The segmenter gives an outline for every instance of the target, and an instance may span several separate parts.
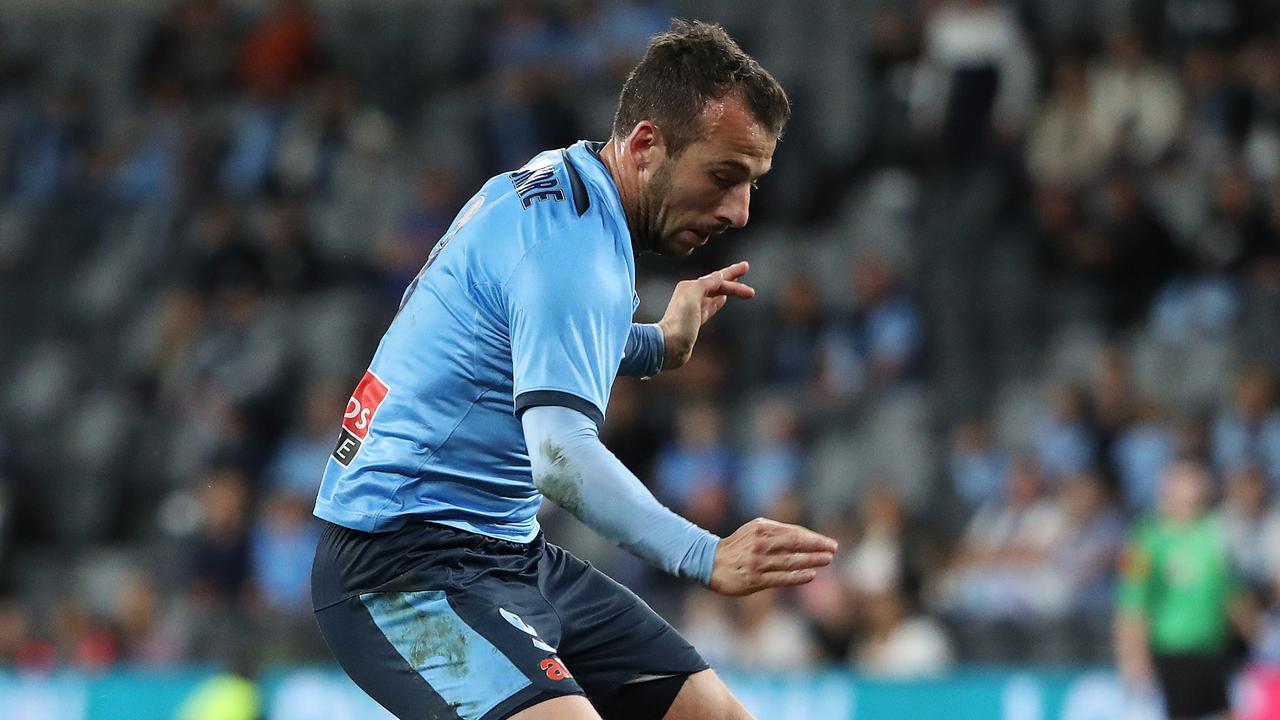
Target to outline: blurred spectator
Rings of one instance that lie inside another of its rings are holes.
[[[1109,501],[1108,492],[1101,478],[1096,473],[1084,472],[1070,477],[1062,487],[1060,502],[1064,517],[1064,530],[1049,552],[1048,572],[1050,576],[1039,580],[1046,585],[1062,584],[1063,588],[1064,610],[1076,614],[1076,619],[1095,618],[1109,610],[1114,589],[1114,563],[1124,541],[1125,520]]]
[[[584,81],[590,82],[599,79],[614,82],[624,79],[646,50],[649,38],[668,29],[671,13],[664,3],[651,0],[577,0],[568,14],[568,19],[573,25],[569,47],[573,55],[573,65]]]
[[[971,511],[998,500],[1002,492],[1008,458],[996,445],[986,424],[979,420],[966,420],[955,427],[952,433],[949,466],[952,489]]]
[[[722,528],[730,522],[729,493],[733,470],[732,461],[733,453],[722,436],[722,416],[717,407],[701,400],[682,405],[676,413],[675,436],[657,455],[654,473],[655,493],[675,510],[701,526],[709,528]]]
[[[643,381],[619,377],[613,388],[606,414],[605,424],[601,429],[601,439],[614,455],[643,482],[650,486],[654,483],[653,464],[661,443],[661,438],[653,420],[647,416],[643,395]]]
[[[1125,238],[1107,230],[1082,209],[1082,199],[1067,186],[1051,184],[1036,188],[1036,215],[1041,244],[1039,248],[1043,270],[1050,283],[1050,311],[1056,324],[1085,322],[1102,324],[1112,329],[1121,329],[1131,307],[1126,297],[1131,293],[1132,272],[1146,272],[1146,268],[1137,267],[1128,253],[1133,249]]]
[[[1246,586],[1265,597],[1268,587],[1280,569],[1280,507],[1269,507],[1270,495],[1265,477],[1257,466],[1244,465],[1236,468],[1227,474],[1221,516],[1235,573]]]
[[[770,335],[765,346],[769,348],[770,360],[767,377],[771,383],[787,386],[803,386],[819,374],[820,360],[818,345],[823,317],[819,298],[810,273],[797,269],[786,275],[778,292],[774,316],[768,324]]]
[[[0,592],[5,592],[4,581],[7,574],[2,571],[11,560],[11,552],[12,524],[14,513],[14,478],[13,467],[15,462],[10,449],[6,444],[4,434],[0,431]]]
[[[1280,94],[1280,43],[1264,35],[1253,39],[1243,50],[1240,63],[1248,88],[1250,110],[1248,128],[1242,143],[1244,160],[1252,176],[1258,180],[1275,181],[1280,174]]]
[[[360,258],[358,262],[343,266],[343,277],[351,277],[353,269],[361,271],[374,264],[369,250],[376,245],[376,238],[395,223],[397,214],[404,205],[404,190],[409,184],[398,175],[398,158],[395,151],[400,138],[398,126],[388,115],[374,108],[362,107],[349,117],[347,143],[333,157],[332,175],[326,188],[329,197],[343,198],[335,207],[336,213],[328,218],[328,228],[324,233],[329,254],[338,258],[353,256]]]
[[[915,379],[920,369],[923,332],[915,304],[901,287],[887,258],[873,252],[860,253],[850,265],[854,305],[853,312],[848,317],[837,317],[826,324],[822,334],[822,389],[827,396],[852,398],[867,392],[892,389]]]
[[[145,92],[159,85],[175,82],[195,100],[212,100],[230,89],[235,52],[239,33],[232,11],[224,0],[173,0],[158,20],[144,45],[138,67],[139,89]]]
[[[944,629],[934,620],[926,616],[911,613],[903,594],[896,589],[890,589],[863,597],[863,613],[867,619],[867,636],[856,649],[852,657],[856,670],[870,677],[904,680],[940,675],[948,670],[955,657]]]
[[[887,484],[872,482],[858,504],[859,536],[842,554],[841,567],[845,582],[852,593],[855,605],[861,596],[883,594],[905,586],[906,582],[915,578],[920,571],[919,532],[914,532],[898,495]]]
[[[317,21],[305,0],[273,0],[267,10],[248,31],[240,48],[237,69],[240,80],[251,97],[263,99],[281,99],[307,79],[315,67],[320,52],[317,43]]]
[[[734,669],[756,671],[778,671],[806,668],[818,659],[818,651],[802,618],[783,603],[778,590],[766,590],[741,598],[730,599],[700,592],[687,593],[681,631],[699,650],[713,667],[727,666]]]
[[[852,264],[855,305],[855,316],[861,325],[861,352],[871,386],[877,388],[890,387],[898,383],[914,379],[920,368],[923,332],[915,304],[901,285],[900,280],[887,258],[871,253],[862,253]]]
[[[1105,319],[1111,328],[1128,328],[1145,317],[1152,299],[1164,283],[1186,268],[1185,252],[1173,241],[1171,234],[1143,197],[1135,168],[1126,164],[1115,164],[1104,174],[1091,220],[1098,226],[1112,257]]]
[[[697,648],[705,660],[714,668],[733,666],[738,662],[735,656],[734,640],[736,632],[730,608],[733,600],[713,593],[692,591],[684,594],[683,619],[679,628],[682,635]]]
[[[1160,158],[1174,140],[1181,126],[1183,98],[1176,77],[1148,54],[1143,37],[1137,27],[1123,27],[1107,33],[1104,60],[1091,70],[1089,79],[1090,95],[1090,110],[1094,127],[1101,128],[1101,135],[1114,146],[1120,157],[1142,165],[1150,165]]]
[[[311,603],[310,582],[311,563],[320,537],[321,523],[310,515],[314,501],[314,490],[288,487],[278,489],[268,495],[250,533],[249,546],[250,571],[256,588],[267,609],[271,611],[308,617]]]
[[[1220,412],[1214,422],[1212,432],[1212,454],[1214,467],[1220,472],[1228,472],[1243,466],[1259,464],[1274,492],[1280,489],[1280,411],[1275,404],[1274,377],[1265,368],[1253,367],[1244,369],[1236,380],[1231,405]]]
[[[551,68],[560,60],[558,43],[561,39],[550,12],[546,5],[532,0],[502,0],[489,44],[489,61],[500,71],[533,67],[545,71]]]
[[[266,261],[262,249],[253,243],[241,219],[241,207],[228,199],[215,199],[200,207],[189,225],[188,247],[184,249],[190,256],[184,279],[206,300],[212,299],[216,292],[225,285],[237,282],[250,282],[266,285]]]
[[[1255,636],[1252,651],[1252,659],[1259,663],[1274,667],[1280,666],[1280,571],[1273,575],[1265,597],[1266,609],[1259,619],[1258,630]]]
[[[222,278],[209,306],[211,312],[190,352],[185,383],[191,389],[214,393],[216,401],[257,412],[270,410],[284,384],[288,351],[283,325],[287,321],[277,305],[269,304],[265,277],[249,265],[235,267],[229,277]]]
[[[1109,128],[1101,124],[1099,114],[1091,112],[1089,78],[1085,63],[1079,58],[1068,56],[1056,61],[1053,68],[1051,95],[1042,107],[1029,135],[1026,156],[1029,174],[1039,183],[1062,184],[1069,187],[1079,188],[1099,176],[1111,157],[1113,138]]]
[[[10,186],[7,193],[16,202],[42,207],[87,184],[98,129],[95,125],[93,109],[86,87],[74,85],[44,89],[39,107],[22,119],[13,133],[11,153]]]
[[[799,615],[783,602],[782,590],[765,590],[733,601],[735,613],[732,634],[732,663],[734,667],[756,671],[774,671],[804,669],[812,666],[818,658],[818,650],[807,626]]]
[[[1153,209],[1184,249],[1183,255],[1187,255],[1185,248],[1193,237],[1207,222],[1210,210],[1209,178],[1205,175],[1205,167],[1194,158],[1185,143],[1180,143],[1170,150],[1162,161],[1143,178],[1145,194]]]
[[[1229,78],[1229,63],[1221,48],[1205,44],[1198,44],[1189,48],[1182,58],[1181,76],[1188,100],[1187,106],[1188,142],[1190,150],[1203,164],[1212,166],[1226,162],[1230,156],[1234,137],[1238,139],[1245,119],[1242,92]]]
[[[1111,460],[1118,478],[1120,491],[1126,508],[1139,513],[1149,512],[1155,508],[1159,479],[1165,468],[1176,456],[1176,434],[1168,420],[1153,402],[1144,403],[1137,419],[1117,436],[1111,448]]]
[[[526,0],[504,0],[501,5],[489,47],[489,60],[494,71],[495,97],[485,118],[487,166],[497,168],[518,168],[543,148],[567,146],[578,139],[578,120],[568,102],[558,94],[564,72],[561,44],[563,40],[549,13],[537,3]]]
[[[55,664],[55,651],[52,644],[36,635],[31,614],[24,599],[0,599],[0,664],[25,671],[47,671]]]
[[[1091,368],[1089,385],[1087,389],[1089,408],[1103,448],[1108,448],[1119,434],[1136,419],[1140,411],[1140,405],[1137,390],[1134,384],[1129,361],[1122,346],[1111,345],[1104,348],[1098,355]]]
[[[326,262],[313,242],[304,210],[294,204],[283,203],[269,207],[263,222],[264,268],[267,285],[271,293],[280,297],[288,298],[312,293],[324,287],[331,280]]]
[[[266,188],[269,181],[274,181],[274,162],[280,136],[282,120],[281,111],[268,105],[252,102],[242,102],[229,113],[227,134],[229,147],[223,157],[217,180],[219,188],[230,197],[245,198],[261,192]]]
[[[1159,338],[1169,345],[1186,347],[1222,341],[1233,328],[1241,312],[1240,288],[1233,278],[1223,272],[1218,260],[1203,255],[1198,258],[1196,270],[1191,273],[1172,278],[1160,290],[1153,304],[1151,322]]]
[[[796,606],[808,622],[816,647],[820,653],[818,660],[824,664],[845,662],[862,611],[853,593],[849,590],[841,568],[827,568],[819,571],[813,581],[795,589]]]
[[[93,672],[102,672],[120,659],[120,648],[112,628],[105,618],[86,607],[83,598],[73,593],[67,593],[58,599],[52,608],[49,619],[52,640],[60,663],[73,666],[81,670]]]
[[[1265,242],[1268,231],[1266,216],[1256,198],[1251,180],[1242,164],[1232,163],[1215,181],[1211,210],[1207,225],[1192,239],[1194,248],[1204,258],[1201,263],[1218,268],[1235,269],[1247,261],[1250,250]]]
[[[198,491],[201,520],[198,534],[192,547],[191,567],[193,574],[190,587],[197,600],[219,606],[239,602],[246,585],[249,569],[247,530],[248,485],[243,475],[236,467],[224,466],[211,468],[200,481]]]
[[[309,193],[339,192],[335,177],[341,157],[353,140],[357,113],[355,90],[349,77],[338,70],[317,77],[314,82],[299,90],[300,98],[289,105],[280,122],[278,143],[270,168],[273,174],[269,175],[287,195],[302,195]]]
[[[411,204],[393,228],[380,239],[377,249],[377,262],[381,275],[380,279],[387,295],[397,300],[424,265],[431,250],[445,234],[465,201],[461,196],[456,178],[448,167],[442,165],[427,168],[418,176],[415,194],[411,200]]]
[[[1065,384],[1052,388],[1049,392],[1049,399],[1046,415],[1039,424],[1036,432],[1037,458],[1041,469],[1051,484],[1068,475],[1082,471],[1094,464],[1098,454],[1098,441],[1096,432],[1089,419],[1086,397],[1080,388]]]
[[[1028,612],[1045,610],[1045,603],[1057,607],[1062,599],[1059,590],[1033,581],[1043,579],[1054,545],[1063,538],[1066,520],[1062,507],[1042,495],[1040,468],[1026,457],[1012,461],[1006,476],[1006,488],[1003,499],[980,507],[962,537],[954,558],[940,584],[942,606],[956,616],[988,620],[1026,618]]]
[[[192,137],[192,123],[183,89],[176,80],[167,79],[150,88],[141,111],[126,125],[101,145],[96,169],[104,178],[109,198],[126,205],[154,202],[174,202],[181,196],[186,178],[182,165],[188,160]]]
[[[1268,202],[1266,204],[1267,211],[1247,236],[1241,267],[1253,290],[1261,296],[1280,294],[1280,178],[1275,178],[1269,184]]]
[[[1253,4],[1231,0],[1170,0],[1161,6],[1164,28],[1171,41],[1218,46],[1238,39],[1239,33],[1248,29],[1252,14]]]
[[[1205,418],[1197,414],[1186,414],[1178,419],[1175,425],[1176,439],[1176,454],[1178,458],[1192,460],[1198,463],[1210,465],[1212,452],[1209,427]]]
[[[318,382],[309,388],[303,399],[299,425],[282,439],[266,471],[270,491],[277,494],[287,494],[299,497],[308,497],[318,491],[320,480],[335,444],[345,402],[344,392],[333,382]]]
[[[940,132],[947,152],[957,157],[971,156],[984,147],[993,127],[1010,137],[1016,137],[1029,116],[1035,99],[1033,56],[1012,8],[995,0],[948,0],[933,7],[925,25],[923,58],[912,91],[916,112],[916,124],[932,134]]]
[[[781,499],[796,490],[803,478],[804,469],[802,448],[799,443],[797,410],[788,402],[781,400],[766,400],[755,406],[751,426],[751,438],[743,453],[735,489],[739,513],[742,517],[773,516],[772,510]]]
[[[119,638],[121,660],[134,665],[161,668],[171,668],[190,659],[191,632],[194,619],[184,611],[181,600],[165,597],[153,578],[141,572],[130,573],[120,586],[114,599],[116,625]]]

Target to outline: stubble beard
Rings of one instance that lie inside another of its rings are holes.
[[[667,200],[673,186],[671,167],[672,162],[669,158],[664,160],[656,170],[652,179],[641,194],[633,236],[637,252],[652,253],[667,256],[685,255],[689,253],[666,242],[662,232],[665,225]]]

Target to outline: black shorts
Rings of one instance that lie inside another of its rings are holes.
[[[1230,669],[1225,656],[1208,654],[1157,654],[1154,658],[1155,669],[1162,691],[1168,716],[1172,718],[1197,718],[1226,711],[1229,707],[1228,687],[1230,679]]]
[[[363,690],[398,717],[485,720],[504,718],[545,699],[583,693],[605,717],[662,718],[686,676],[709,667],[694,648],[637,596],[596,569],[539,536],[529,544],[517,544],[430,523],[413,523],[395,532],[370,534],[328,524],[320,540],[312,572],[313,604],[321,632],[338,662]]]

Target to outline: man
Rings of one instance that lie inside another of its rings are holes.
[[[1244,632],[1252,625],[1250,606],[1231,569],[1227,538],[1219,516],[1206,512],[1210,480],[1202,465],[1182,460],[1169,466],[1162,478],[1158,517],[1137,527],[1123,557],[1116,622],[1116,651],[1120,674],[1130,686],[1140,690],[1156,680],[1163,695],[1170,718],[1230,717],[1228,690],[1230,672],[1228,653],[1233,621]]]
[[[541,153],[520,170],[492,178],[465,206],[414,281],[346,411],[341,437],[326,470],[315,513],[328,522],[313,569],[313,597],[320,628],[340,664],[364,690],[401,718],[536,719],[740,718],[749,716],[693,648],[642,601],[594,569],[543,539],[535,515],[544,495],[603,535],[664,570],[730,596],[808,582],[832,559],[836,542],[802,528],[756,518],[722,541],[668,510],[600,443],[598,433],[615,374],[646,376],[679,367],[689,359],[701,326],[731,298],[752,298],[745,261],[678,286],[660,323],[635,326],[634,253],[686,256],[723,230],[747,224],[751,189],[770,166],[775,145],[789,114],[789,101],[777,82],[715,25],[676,22],[671,32],[656,37],[623,88],[610,141]]]

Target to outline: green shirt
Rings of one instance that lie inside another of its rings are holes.
[[[1218,653],[1224,651],[1230,632],[1228,606],[1238,589],[1231,568],[1224,529],[1216,516],[1206,516],[1187,525],[1177,525],[1161,520],[1147,521],[1136,528],[1122,558],[1118,605],[1119,612],[1142,616],[1147,620],[1153,652],[1159,653]]]

